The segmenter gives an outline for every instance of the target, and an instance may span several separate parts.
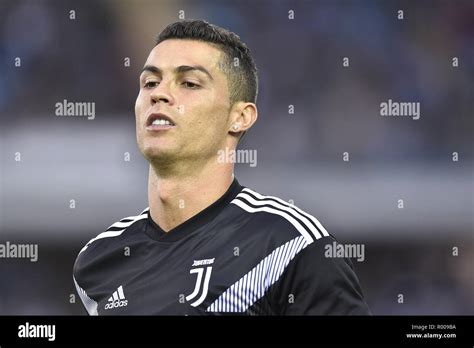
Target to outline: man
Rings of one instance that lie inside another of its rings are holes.
[[[356,277],[349,260],[324,257],[324,246],[335,241],[314,217],[276,197],[264,196],[240,185],[234,176],[232,161],[223,161],[220,155],[235,150],[240,138],[256,122],[257,71],[249,50],[236,34],[202,21],[182,21],[170,25],[161,33],[144,66],[140,79],[140,90],[135,107],[137,140],[139,148],[150,164],[148,183],[149,207],[138,215],[124,218],[93,239],[80,251],[74,267],[74,282],[85,307],[90,315],[143,314],[195,315],[208,314],[294,315],[303,314],[365,314],[369,312]]]

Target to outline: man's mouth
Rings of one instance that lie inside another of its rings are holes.
[[[172,119],[168,116],[164,114],[158,113],[153,113],[148,116],[146,126],[146,130],[151,131],[158,131],[170,129],[176,126]]]

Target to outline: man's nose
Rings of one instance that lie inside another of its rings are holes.
[[[153,104],[157,103],[161,101],[162,102],[167,103],[172,105],[174,101],[169,87],[169,83],[164,83],[163,81],[155,88],[154,88],[150,96],[152,104]]]

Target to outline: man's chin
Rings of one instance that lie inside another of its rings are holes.
[[[154,165],[159,165],[168,164],[176,161],[177,157],[175,152],[170,149],[165,149],[161,148],[159,149],[155,147],[146,147],[140,150],[143,155],[148,162]]]

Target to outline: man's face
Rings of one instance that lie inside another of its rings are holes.
[[[178,160],[189,160],[216,156],[217,152],[223,145],[228,132],[229,112],[230,107],[227,77],[219,67],[223,55],[220,50],[204,42],[188,40],[171,39],[162,42],[153,48],[149,55],[140,78],[140,89],[135,106],[137,141],[140,150],[148,160],[157,163],[167,163]],[[169,117],[171,127],[163,120],[157,114],[163,114]]]

